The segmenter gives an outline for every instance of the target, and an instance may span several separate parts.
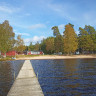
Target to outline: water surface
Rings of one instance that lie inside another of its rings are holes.
[[[96,96],[96,59],[68,59],[64,60],[31,60],[31,62],[35,71],[35,72],[38,76],[38,79],[45,96]]]
[[[20,70],[24,62],[24,60],[18,60],[14,61],[3,61],[1,62],[0,60],[0,96],[7,96],[7,94],[9,91],[12,85]]]

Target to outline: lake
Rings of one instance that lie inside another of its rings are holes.
[[[42,89],[45,96],[96,96],[96,59],[66,59],[62,60],[31,60],[32,65],[37,76]],[[10,61],[4,62],[6,61],[0,62],[0,96],[6,96],[12,85],[14,81],[14,75],[15,77],[16,78],[24,62],[24,60],[18,60],[14,61]],[[15,76],[14,74],[15,72]]]
[[[31,62],[34,68],[35,72],[38,76],[38,79],[45,96],[96,96],[96,59],[68,59],[64,60],[31,60]]]
[[[14,61],[5,61],[1,62],[0,60],[0,96],[7,96],[7,94],[9,91],[12,85],[20,70],[24,62],[24,60],[18,60]]]

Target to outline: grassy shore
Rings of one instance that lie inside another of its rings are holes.
[[[23,58],[31,58],[29,57],[33,58],[31,57],[41,56],[39,55],[16,55],[16,59],[17,60],[23,60]],[[15,60],[15,59],[12,59],[13,56],[9,56],[5,58],[4,57],[0,58],[0,61],[8,61]]]
[[[5,57],[7,58],[0,58],[0,61],[7,61],[14,60],[10,57]]]

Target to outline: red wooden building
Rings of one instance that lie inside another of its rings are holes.
[[[16,51],[8,51],[6,54],[6,56],[15,56],[16,55]],[[4,56],[5,56],[5,54],[1,52],[1,55]]]

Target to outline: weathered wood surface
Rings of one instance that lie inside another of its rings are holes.
[[[35,74],[31,64],[30,61],[31,60],[26,60],[23,65],[14,83],[9,92],[7,96],[44,96],[44,95],[41,88],[37,78]]]

